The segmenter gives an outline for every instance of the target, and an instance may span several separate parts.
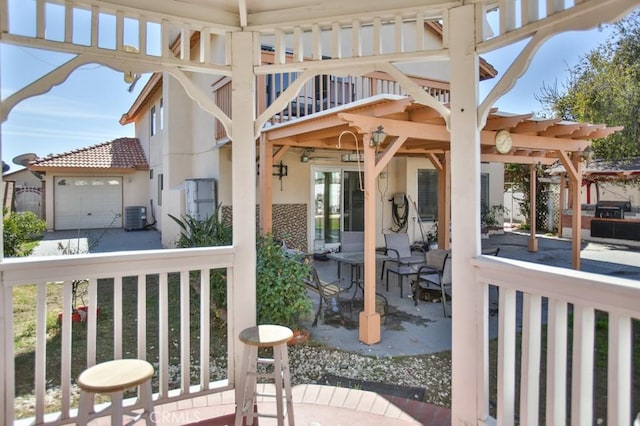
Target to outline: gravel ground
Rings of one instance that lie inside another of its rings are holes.
[[[331,348],[320,347],[309,345],[296,345],[289,348],[289,355],[292,384],[317,383],[325,375],[330,374],[346,378],[403,386],[417,387],[426,389],[426,402],[436,405],[450,407],[451,403],[451,365],[450,352],[417,356],[397,357],[372,357],[341,351]]]
[[[319,384],[324,376],[331,375],[343,378],[401,386],[422,388],[426,389],[424,401],[435,405],[451,407],[451,361],[449,352],[416,356],[390,357],[371,357],[316,345],[311,343],[290,346],[288,351],[292,385],[303,384]],[[16,417],[21,418],[33,416],[35,411],[35,399],[33,395],[25,395],[15,398]],[[58,385],[47,388],[45,405],[48,413],[60,410],[61,389]],[[225,378],[227,373],[227,360],[225,355],[211,359],[211,377]],[[169,370],[169,387],[180,386],[180,365],[170,365]],[[191,367],[192,380],[199,380],[198,360],[192,360]],[[74,383],[71,388],[72,404],[76,404],[79,392]],[[157,386],[157,376],[153,381]],[[153,366],[158,370],[158,365]]]

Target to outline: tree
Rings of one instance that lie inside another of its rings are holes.
[[[613,134],[603,139],[594,140],[592,146],[595,158],[611,160],[640,156],[640,11],[636,11],[613,26],[614,31],[606,41],[583,57],[575,67],[569,70],[570,76],[559,90],[557,82],[552,85],[545,85],[536,96],[548,112],[567,120],[595,123],[604,123],[610,126],[624,125],[624,130]]]

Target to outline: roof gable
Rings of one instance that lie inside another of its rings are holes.
[[[35,171],[50,171],[54,169],[94,170],[116,170],[123,171],[148,170],[149,166],[139,140],[135,138],[124,137],[99,144],[63,153],[53,155],[30,162],[28,168]]]

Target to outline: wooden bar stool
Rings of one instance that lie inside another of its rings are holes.
[[[95,394],[109,394],[111,398],[111,425],[122,425],[123,415],[125,414],[123,406],[123,394],[125,390],[135,387],[139,387],[139,400],[142,404],[143,412],[140,416],[145,418],[147,424],[154,424],[151,379],[154,374],[154,367],[146,361],[137,359],[122,359],[101,363],[89,368],[81,373],[77,381],[80,391],[79,409],[77,419],[77,425],[86,425],[90,419],[90,415],[94,412],[94,400]],[[137,416],[136,414],[127,412],[127,415]]]
[[[286,414],[289,426],[294,426],[294,418],[288,359],[287,343],[293,336],[293,332],[287,327],[276,325],[260,325],[245,329],[240,334],[238,339],[245,344],[241,372],[241,376],[244,380],[236,407],[235,426],[243,426],[243,418],[247,420],[245,424],[252,425],[254,417],[267,417],[276,418],[278,426],[284,426],[285,413],[283,409],[283,399],[286,399]],[[257,396],[268,397],[276,397],[276,414],[254,413],[254,407]],[[264,378],[270,378],[274,380],[275,388],[275,394],[257,394],[257,377]],[[263,347],[273,347],[273,359],[258,357],[258,349]],[[257,364],[273,364],[273,373],[257,373]]]

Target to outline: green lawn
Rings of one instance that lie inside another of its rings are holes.
[[[34,392],[35,355],[36,285],[18,286],[14,290],[15,369],[16,397],[28,397]],[[113,280],[98,280],[98,303],[100,311],[97,324],[97,342],[87,342],[86,323],[73,323],[71,374],[73,380],[86,366],[87,344],[96,345],[97,362],[114,359],[113,302]],[[47,371],[46,376],[47,388],[60,386],[61,326],[57,321],[62,305],[62,284],[48,284],[47,289],[47,345],[46,349]],[[137,357],[137,277],[126,277],[123,281],[123,330],[123,357]],[[158,363],[159,334],[158,297],[158,275],[148,275],[146,279],[147,349],[147,361]],[[175,274],[169,276],[169,352],[171,365],[180,365],[180,299],[179,276]],[[210,314],[212,318],[211,331],[211,362],[223,364],[212,370],[211,380],[226,378],[226,359],[227,353],[226,320]],[[191,287],[190,305],[191,353],[192,377],[198,381],[200,356],[200,302],[197,290]],[[86,301],[86,285],[81,285],[78,297],[78,305]],[[179,382],[179,371],[170,375],[174,382]],[[59,407],[52,406],[46,411],[56,411]],[[20,414],[27,416],[34,414],[28,411]]]

